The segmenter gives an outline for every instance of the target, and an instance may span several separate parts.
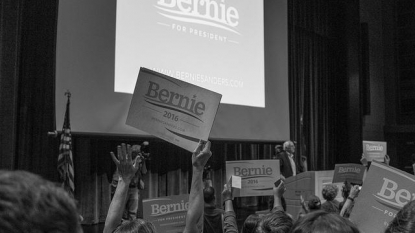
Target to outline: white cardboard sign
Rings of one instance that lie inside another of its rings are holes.
[[[384,162],[384,158],[387,153],[387,144],[386,142],[378,141],[363,141],[363,153],[367,161],[375,161]]]
[[[279,160],[240,160],[238,161],[226,161],[226,177],[228,181],[231,176],[236,176],[241,177],[241,190],[237,189],[234,193],[235,197],[252,196],[262,196],[273,195],[273,190],[274,184],[280,177],[280,171]]]
[[[211,130],[222,95],[194,85],[168,76],[145,68],[140,68],[140,70],[131,103],[127,119],[126,124],[158,137],[185,149],[191,152],[196,148],[200,140],[207,141]]]

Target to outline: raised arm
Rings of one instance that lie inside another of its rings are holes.
[[[346,213],[350,213],[351,209],[353,205],[354,199],[357,197],[360,190],[359,187],[359,185],[355,185],[351,187],[350,193],[345,202],[340,212],[340,216],[344,217]]]
[[[278,187],[273,187],[273,189],[274,203],[272,211],[277,211],[277,210],[281,211],[285,211],[284,210],[282,203],[282,199],[283,195],[286,190],[285,186],[284,181],[281,181]]]
[[[204,144],[200,141],[198,146],[193,153],[192,158],[192,165],[193,169],[192,178],[191,188],[189,198],[189,206],[186,217],[186,225],[184,233],[197,233],[202,232],[203,228],[204,201],[203,198],[203,173],[204,167],[206,163],[212,154],[210,150],[211,143],[208,141]]]
[[[120,178],[113,198],[110,205],[105,223],[103,232],[108,233],[112,232],[121,222],[122,215],[124,208],[128,191],[129,185],[134,176],[138,169],[138,161],[139,157],[137,156],[135,160],[132,160],[131,153],[131,149],[130,145],[121,144],[123,145],[117,147],[117,154],[118,160],[115,156],[113,152],[110,153],[113,160],[116,165],[120,175]]]
[[[234,211],[232,200],[232,189],[229,184],[225,184],[224,186],[224,190],[222,192],[222,199],[224,203],[225,209],[225,210],[223,218],[223,223],[224,233],[236,233],[238,232],[237,227],[236,215]]]

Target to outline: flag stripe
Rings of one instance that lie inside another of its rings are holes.
[[[62,130],[60,144],[59,148],[58,163],[58,170],[62,184],[65,190],[67,190],[73,197],[75,188],[74,183],[74,178],[73,157],[72,152],[71,135],[69,115],[69,96],[67,102],[64,122]]]

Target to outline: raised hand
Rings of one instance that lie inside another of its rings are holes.
[[[232,189],[230,185],[229,184],[225,184],[224,187],[223,191],[222,192],[222,198],[223,202],[227,201],[228,200],[232,200]]]
[[[368,164],[368,162],[364,154],[362,152],[362,156],[360,160],[360,162],[363,164],[361,165],[367,166]]]
[[[349,197],[354,199],[355,198],[357,197],[360,191],[360,186],[358,185],[354,185],[353,187],[352,185],[350,192]]]
[[[283,197],[283,195],[286,190],[285,185],[283,180],[281,180],[280,185],[279,183],[278,187],[273,187],[273,192],[274,196],[278,197],[279,198]]]
[[[204,171],[203,170],[205,165],[209,159],[212,154],[212,153],[210,150],[211,143],[208,141],[205,143],[204,144],[201,140],[192,155],[192,164],[194,168],[195,169]]]
[[[112,159],[116,165],[121,178],[125,181],[130,181],[135,175],[135,174],[139,168],[139,161],[138,163],[139,156],[137,156],[133,161],[132,158],[132,153],[131,146],[124,143],[120,144],[122,145],[117,146],[117,157],[115,156],[113,152],[110,152]]]

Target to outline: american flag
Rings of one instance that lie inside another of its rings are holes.
[[[58,163],[58,170],[62,184],[63,188],[69,192],[73,198],[74,194],[74,174],[73,161],[72,148],[71,139],[70,118],[69,120],[70,93],[65,93],[68,97],[63,127],[62,130],[59,150]]]

